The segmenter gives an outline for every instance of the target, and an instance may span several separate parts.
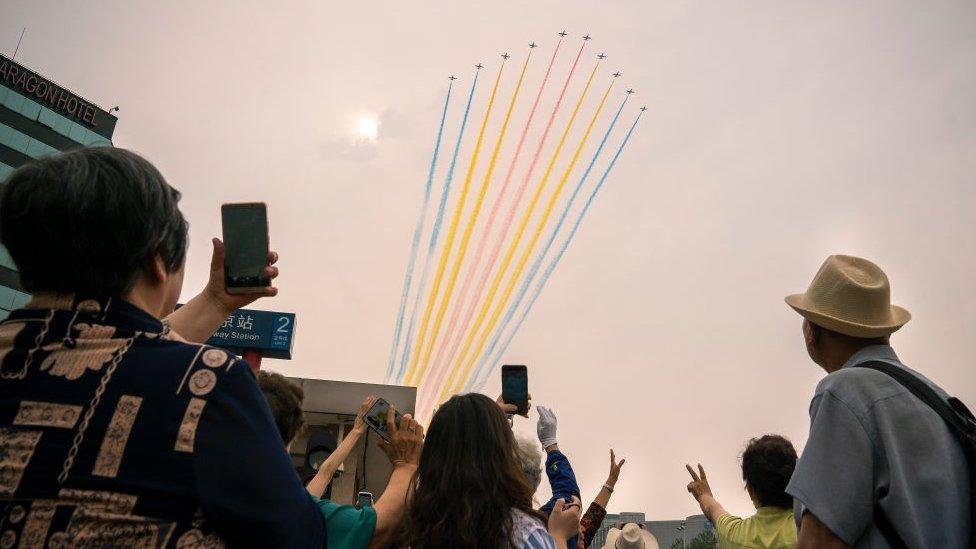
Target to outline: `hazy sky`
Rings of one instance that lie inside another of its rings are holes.
[[[267,361],[266,367],[297,376],[382,383],[407,258],[448,73],[457,73],[464,90],[474,62],[486,62],[491,77],[502,50],[521,56],[532,39],[550,53],[557,30],[594,35],[593,51],[602,50],[649,110],[573,244],[508,353],[508,361],[528,364],[534,403],[552,406],[559,416],[559,441],[574,465],[588,500],[605,480],[608,447],[628,459],[609,510],[646,512],[650,518],[675,518],[699,512],[686,490],[685,462],[703,462],[719,500],[734,513],[750,514],[737,459],[749,437],[769,432],[787,435],[800,448],[806,439],[808,400],[823,373],[806,358],[798,316],[783,303],[783,295],[803,291],[827,254],[859,254],[880,263],[892,280],[894,301],[911,310],[915,319],[892,341],[904,360],[970,404],[976,404],[973,274],[976,248],[976,5],[972,2],[705,2],[442,2],[422,4],[405,2],[54,2],[1,0],[0,49],[11,54],[23,25],[29,27],[17,60],[103,106],[121,106],[115,144],[144,153],[184,195],[182,207],[192,226],[185,299],[200,289],[209,262],[209,237],[219,234],[220,203],[259,200],[269,203],[273,246],[281,253],[280,297],[260,307],[298,313],[295,361]],[[376,142],[357,144],[356,123],[364,115],[380,120]],[[522,420],[517,429],[533,433],[535,424]]]

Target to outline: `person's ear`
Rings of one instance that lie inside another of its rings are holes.
[[[164,282],[169,274],[169,272],[162,258],[158,253],[148,262],[147,269],[147,275],[152,282],[156,284],[160,284]]]
[[[816,345],[820,339],[821,335],[820,328],[807,320],[804,320],[803,329],[806,344],[808,347],[812,347]]]

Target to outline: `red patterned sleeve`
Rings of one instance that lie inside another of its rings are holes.
[[[590,546],[605,517],[607,512],[604,508],[594,501],[590,505],[585,513],[582,517],[580,523],[583,529],[584,540],[586,548]]]

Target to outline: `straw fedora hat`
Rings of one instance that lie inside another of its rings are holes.
[[[785,298],[786,303],[809,321],[819,326],[851,337],[864,338],[883,337],[896,331],[912,318],[906,309],[890,304],[890,288],[887,276],[877,265],[863,258],[841,255],[832,255],[826,259],[805,293],[790,295]]]
[[[629,523],[624,525],[622,529],[612,528],[609,531],[602,549],[659,549],[659,545],[655,537],[649,532],[641,528],[635,523]]]

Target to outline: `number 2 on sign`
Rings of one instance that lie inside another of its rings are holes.
[[[290,317],[279,317],[280,324],[275,331],[278,333],[288,333],[288,327],[290,323]]]

